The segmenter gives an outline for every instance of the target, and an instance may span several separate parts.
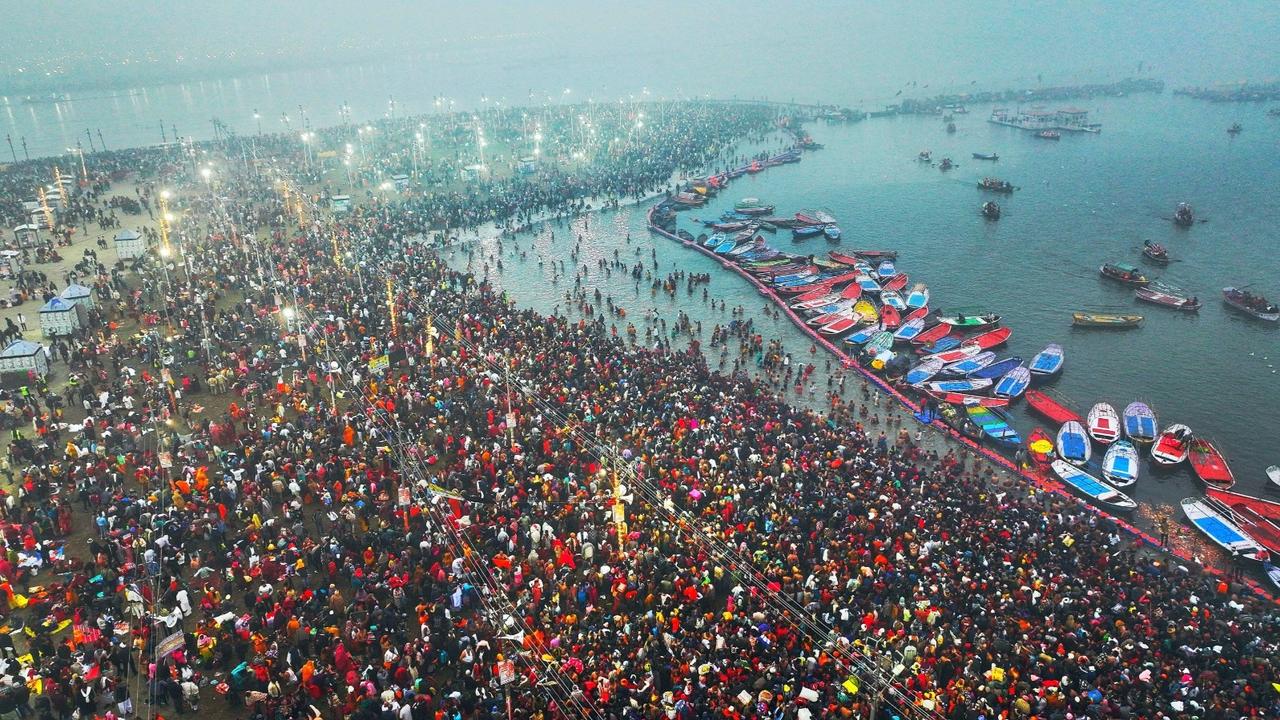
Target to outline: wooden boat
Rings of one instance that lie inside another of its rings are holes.
[[[941,402],[938,406],[938,416],[946,425],[975,442],[981,441],[983,435],[981,430],[969,417],[963,406],[955,403]]]
[[[1151,282],[1136,266],[1124,263],[1106,263],[1099,267],[1100,274],[1104,277],[1134,286],[1146,286]]]
[[[988,351],[982,351],[973,355],[951,363],[944,367],[940,374],[950,376],[964,376],[983,368],[995,361],[995,353]]]
[[[1269,553],[1260,543],[1245,532],[1222,506],[1203,498],[1188,498],[1181,501],[1183,512],[1192,524],[1227,552],[1241,558],[1261,562],[1269,560]]]
[[[906,304],[898,293],[893,291],[883,291],[880,298],[882,305],[895,308],[900,311],[906,310]]]
[[[970,419],[982,429],[984,436],[1001,445],[1008,447],[1016,447],[1022,444],[1022,438],[1012,426],[1007,415],[995,408],[978,405],[970,405],[966,409]]]
[[[833,323],[846,317],[855,317],[856,313],[851,309],[855,301],[849,300],[843,300],[833,305],[837,308],[832,311],[816,315],[807,321],[807,324],[816,327],[821,327]],[[859,315],[856,319],[860,319]]]
[[[876,334],[867,342],[863,348],[863,353],[867,355],[874,356],[878,355],[884,351],[891,349],[893,342],[891,333],[882,330]]]
[[[1208,486],[1205,492],[1209,499],[1229,509],[1237,523],[1252,537],[1257,540],[1270,552],[1280,553],[1280,502],[1265,499]]]
[[[929,292],[927,286],[923,283],[916,283],[912,288],[907,297],[906,301],[907,307],[914,309],[923,308],[927,306],[929,299]]]
[[[1124,315],[1082,312],[1074,312],[1073,317],[1073,325],[1081,327],[1109,328],[1114,329],[1124,329],[1138,327],[1144,318],[1140,315]]]
[[[834,260],[849,265],[853,265],[865,260],[876,259],[897,259],[897,252],[889,250],[858,250],[851,253],[843,253],[836,251],[829,251],[827,256]]]
[[[967,329],[977,329],[995,326],[999,324],[1001,317],[993,313],[975,312],[962,309],[955,311],[949,315],[942,315],[938,318],[939,322],[958,328]]]
[[[1135,401],[1125,407],[1122,414],[1122,423],[1125,433],[1129,440],[1135,443],[1145,445],[1154,442],[1158,434],[1158,428],[1156,416],[1149,406],[1142,402]]]
[[[958,342],[958,338],[942,338],[927,350],[934,350],[931,354],[949,364],[977,355],[984,350],[978,344],[970,342]],[[951,349],[938,350],[939,344],[945,341],[950,341]]]
[[[895,330],[901,325],[902,319],[900,311],[892,304],[886,304],[881,306],[881,319],[886,330]],[[895,340],[897,339],[895,334]]]
[[[1264,572],[1267,576],[1269,580],[1276,588],[1280,589],[1280,569],[1268,562],[1264,562],[1262,566]]]
[[[1012,184],[1006,181],[990,177],[983,177],[977,184],[978,189],[986,191],[1010,194],[1016,189]]]
[[[1193,436],[1190,428],[1182,424],[1174,424],[1164,429],[1157,438],[1151,449],[1151,454],[1153,461],[1160,465],[1169,466],[1178,464],[1187,459]]]
[[[1087,426],[1090,437],[1099,444],[1108,445],[1114,442],[1120,437],[1121,431],[1119,415],[1110,403],[1099,402],[1092,407],[1087,416]]]
[[[1165,247],[1160,244],[1147,240],[1144,241],[1142,253],[1147,259],[1155,263],[1164,265],[1169,263],[1171,259]]]
[[[834,225],[828,225],[823,229],[823,233],[827,240],[834,242],[838,242],[841,238],[842,233],[840,228]]]
[[[922,384],[924,389],[937,393],[973,393],[987,389],[992,385],[992,381],[988,379],[958,379],[954,380],[933,381]]]
[[[1001,209],[998,203],[992,201],[988,201],[983,203],[980,209],[980,212],[983,217],[989,220],[998,220],[1001,216]]]
[[[1135,297],[1142,301],[1185,312],[1197,312],[1203,306],[1197,297],[1185,297],[1159,289],[1150,287],[1140,287],[1135,290]]]
[[[939,354],[959,348],[963,341],[957,337],[951,336],[941,338],[928,346],[919,349],[917,352],[924,354]],[[963,356],[976,353],[967,348],[960,354]],[[971,349],[974,351],[981,349],[975,347]]]
[[[842,299],[842,293],[834,292],[828,287],[821,287],[796,297],[788,304],[792,309],[804,311],[824,306]]]
[[[1224,301],[1231,307],[1257,319],[1270,322],[1280,321],[1280,309],[1274,304],[1267,301],[1263,296],[1233,287],[1224,287],[1223,292]]]
[[[993,395],[1013,399],[1020,397],[1031,384],[1031,376],[1029,371],[1025,366],[1018,365],[1003,376],[997,382],[993,390]]]
[[[1280,488],[1280,465],[1271,465],[1265,471],[1269,480],[1276,488]]]
[[[852,335],[845,339],[845,343],[852,345],[862,345],[868,342],[873,337],[882,331],[883,327],[877,322],[861,329]],[[855,306],[855,313],[859,312]]]
[[[879,294],[882,290],[880,284],[873,278],[869,275],[864,274],[858,276],[856,281],[864,294]]]
[[[1052,461],[1051,467],[1064,484],[1087,499],[1112,511],[1127,512],[1134,510],[1138,505],[1130,497],[1103,481],[1060,459]]]
[[[1084,428],[1078,421],[1068,421],[1061,426],[1057,434],[1056,447],[1060,457],[1070,463],[1083,466],[1091,458],[1092,450]]]
[[[862,292],[862,287],[855,282],[849,282],[840,292],[840,297],[848,299],[860,299]]]
[[[792,228],[793,237],[797,239],[805,239],[813,237],[823,233],[823,226],[817,225],[805,225]]]
[[[1009,400],[1005,398],[999,398],[979,396],[960,393],[929,393],[932,397],[941,402],[949,403],[965,407],[973,406],[992,407],[1005,407],[1009,404]]]
[[[877,275],[882,279],[890,278],[897,274],[897,271],[893,261],[890,259],[885,259],[877,266],[876,271]]]
[[[944,324],[937,324],[920,332],[912,341],[916,345],[929,345],[948,336],[952,329],[951,326]]]
[[[858,300],[853,307],[854,312],[862,317],[862,322],[874,323],[879,320],[879,313],[873,304],[866,300]]]
[[[1195,216],[1192,207],[1187,203],[1183,202],[1178,204],[1175,209],[1173,216],[1173,221],[1177,226],[1184,227],[1191,227],[1195,222]]]
[[[882,291],[893,292],[899,292],[907,285],[908,277],[905,273],[896,273],[888,278],[882,285]],[[885,278],[881,276],[883,280]]]
[[[1052,422],[1059,425],[1073,421],[1078,423],[1081,419],[1079,415],[1053,396],[1041,390],[1029,390],[1024,394],[1030,408]]]
[[[945,364],[935,358],[927,358],[908,370],[904,380],[909,384],[918,385],[928,381],[938,373]]]
[[[999,159],[998,154],[994,153],[987,154],[983,153],[978,153],[974,152],[976,153],[972,153],[972,158],[978,160],[998,161]]]
[[[1037,138],[1049,140],[1060,140],[1061,134],[1055,130],[1043,130],[1035,134]]]
[[[703,247],[712,248],[724,242],[728,237],[725,233],[717,232],[705,238],[702,242]]]
[[[795,217],[796,221],[802,225],[807,226],[821,226],[825,224],[820,219],[813,215],[803,212],[796,212]]]
[[[968,341],[977,345],[984,350],[1001,346],[1007,342],[1012,333],[1011,328],[1004,327],[994,329],[971,337]]]
[[[818,332],[824,335],[832,336],[841,334],[857,327],[861,320],[860,316],[850,310],[850,313],[834,321],[819,328]]]
[[[972,377],[996,380],[1016,368],[1022,366],[1023,360],[1019,357],[1012,357],[1001,359],[979,370],[972,373]]]
[[[1030,434],[1027,441],[1028,454],[1033,461],[1041,465],[1047,464],[1054,458],[1054,443],[1047,433],[1041,427],[1036,427]]]
[[[1139,470],[1138,453],[1132,444],[1124,440],[1116,441],[1107,451],[1103,460],[1103,477],[1112,485],[1119,488],[1127,487],[1134,484],[1138,478]]]
[[[901,343],[910,342],[924,330],[924,320],[920,318],[916,318],[903,323],[894,334],[895,341]]]
[[[1033,377],[1042,378],[1050,377],[1060,372],[1063,368],[1065,360],[1065,354],[1061,345],[1052,342],[1033,357],[1028,367],[1029,372]]]
[[[1191,441],[1188,455],[1188,459],[1196,475],[1207,485],[1221,489],[1228,489],[1234,485],[1235,479],[1233,474],[1221,453],[1208,439],[1197,438]]]

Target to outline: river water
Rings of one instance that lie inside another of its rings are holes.
[[[1066,370],[1051,388],[1083,415],[1093,403],[1106,400],[1119,409],[1138,398],[1154,407],[1162,425],[1180,421],[1218,442],[1238,476],[1238,491],[1264,493],[1264,468],[1280,461],[1275,408],[1280,394],[1280,328],[1241,317],[1221,304],[1220,289],[1226,285],[1247,286],[1280,299],[1280,271],[1273,220],[1280,211],[1280,163],[1275,162],[1280,124],[1260,107],[1210,105],[1167,95],[1093,100],[1084,105],[1105,128],[1099,135],[1066,135],[1057,143],[985,121],[990,108],[978,107],[956,118],[957,133],[947,134],[940,118],[907,116],[845,125],[814,124],[811,132],[826,149],[806,154],[802,162],[740,179],[705,209],[681,213],[681,226],[698,233],[693,217],[712,217],[748,195],[778,205],[778,213],[825,207],[842,222],[844,248],[892,248],[901,252],[898,268],[930,286],[933,307],[981,306],[1002,314],[1014,334],[1003,354],[1029,358],[1048,342],[1060,342],[1067,351]],[[640,328],[645,311],[655,311],[671,324],[681,310],[701,323],[704,344],[714,324],[730,321],[733,307],[742,307],[766,337],[781,337],[798,362],[814,356],[818,365],[815,405],[822,403],[826,352],[809,355],[810,341],[786,320],[764,314],[764,300],[750,285],[711,259],[645,231],[643,208],[626,208],[543,230],[502,247],[503,272],[496,271],[497,243],[490,240],[453,251],[451,262],[489,275],[517,301],[540,310],[566,312],[565,290],[573,287],[572,246],[581,239],[579,265],[589,266],[584,286],[613,298]],[[1137,303],[1130,289],[1099,277],[1098,266],[1105,261],[1133,262],[1152,275],[1198,293],[1206,305],[1197,316]],[[656,263],[659,278],[677,269],[712,275],[707,295],[728,305],[724,313],[681,286],[674,298],[633,281],[626,272],[605,277],[595,264],[616,252],[622,261]],[[1143,504],[1167,508],[1202,489],[1187,470],[1155,476],[1145,470],[1131,494]],[[1072,329],[1070,314],[1079,309],[1137,312],[1147,317],[1141,329],[1120,332]],[[1006,213],[998,222],[983,221],[977,210],[986,197],[974,185],[984,175],[996,175],[1021,187],[1011,196],[998,197]],[[1139,249],[1147,238],[1165,244],[1177,261],[1164,268],[1142,265]],[[1176,202],[1191,201],[1205,222],[1184,230],[1167,221]],[[959,167],[947,173],[915,160],[920,149],[957,160]],[[1037,423],[1021,403],[1012,413],[1024,436]],[[786,231],[766,238],[784,250],[798,247]],[[550,259],[564,259],[569,275],[554,282]],[[999,152],[997,163],[970,160],[971,152]],[[799,247],[824,253],[826,242],[812,239]],[[1233,139],[1224,130],[1238,120],[1246,130]]]

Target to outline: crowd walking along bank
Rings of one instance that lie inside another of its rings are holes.
[[[865,427],[852,399],[826,414],[799,408],[748,377],[711,370],[698,350],[611,334],[603,316],[573,322],[521,309],[472,275],[449,269],[430,246],[494,221],[507,228],[501,242],[519,243],[539,215],[566,216],[664,190],[674,173],[708,172],[700,197],[738,172],[713,168],[738,143],[786,123],[766,106],[689,101],[595,117],[607,146],[582,149],[572,106],[541,117],[541,167],[400,196],[380,191],[379,176],[404,173],[416,133],[466,126],[467,119],[447,115],[372,123],[362,155],[329,176],[313,162],[311,143],[341,148],[354,128],[225,140],[212,144],[95,154],[49,205],[54,161],[19,162],[0,173],[5,220],[28,225],[31,193],[50,221],[29,242],[62,265],[28,256],[15,273],[19,312],[77,285],[77,320],[3,390],[12,425],[0,571],[7,602],[0,648],[0,712],[56,718],[211,713],[250,718],[713,717],[1236,717],[1276,711],[1278,619],[1272,604],[1233,579],[1131,543],[1107,517],[1030,485],[992,483],[987,464]],[[933,412],[1000,444],[1015,444],[996,401],[1029,393],[1030,377],[1062,370],[1063,350],[1052,345],[1026,365],[983,357],[1010,335],[990,311],[948,311],[932,326],[928,288],[903,276],[889,251],[775,256],[751,235],[704,251],[734,256],[733,267],[823,318],[813,331],[869,369],[930,375]],[[1062,447],[1146,439],[1172,460],[1182,444],[1210,459],[1193,434],[1158,433],[1153,416],[1093,412],[1086,433]],[[756,200],[737,209],[762,223],[822,228],[797,242],[840,243],[833,218],[819,210],[786,217]],[[511,110],[488,117],[490,136],[518,142],[527,128]],[[1119,453],[1105,467],[1117,484],[1134,471],[1133,453]],[[344,213],[323,207],[352,186],[369,190]],[[896,349],[928,343],[931,357],[916,364]],[[666,227],[676,191],[651,214],[657,228]],[[139,225],[110,248],[108,226]],[[838,339],[869,324],[876,329],[856,345]],[[743,170],[798,160],[799,149]]]

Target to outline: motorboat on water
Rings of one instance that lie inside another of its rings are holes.
[[[1222,292],[1224,300],[1227,304],[1237,310],[1257,319],[1269,322],[1275,322],[1280,321],[1280,309],[1261,295],[1243,289],[1232,287],[1225,287]]]
[[[1001,216],[1001,209],[998,203],[992,201],[988,201],[983,203],[980,210],[982,216],[988,220],[998,220]]]
[[[1173,216],[1173,221],[1177,226],[1184,227],[1189,227],[1195,223],[1195,214],[1193,209],[1189,203],[1183,202],[1176,206]]]

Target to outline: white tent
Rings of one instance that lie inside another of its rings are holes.
[[[40,324],[45,337],[73,334],[82,327],[80,312],[75,304],[69,303],[58,297],[54,297],[40,309]]]
[[[131,259],[145,255],[150,247],[146,237],[133,230],[125,229],[118,232],[114,239],[117,254],[120,259]]]
[[[85,308],[87,310],[96,307],[91,288],[82,285],[73,283],[66,288],[61,294],[61,298],[69,303],[75,304]]]
[[[0,373],[25,373],[33,371],[39,376],[44,376],[49,372],[48,358],[42,346],[38,342],[20,339],[14,341],[0,353]]]

